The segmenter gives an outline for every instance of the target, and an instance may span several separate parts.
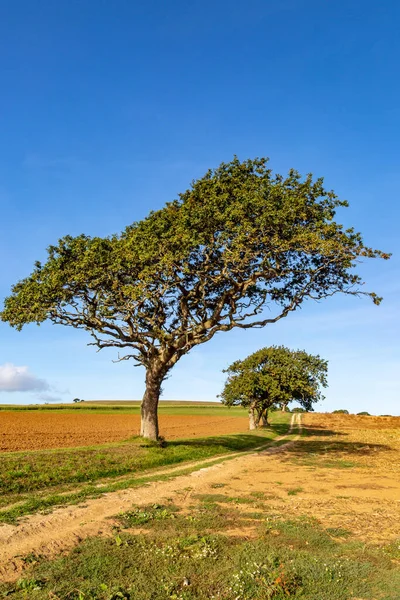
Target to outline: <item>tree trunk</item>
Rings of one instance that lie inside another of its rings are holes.
[[[250,430],[254,430],[258,428],[260,417],[257,410],[255,405],[250,405],[249,410],[249,428]]]
[[[141,428],[140,435],[145,438],[156,441],[159,437],[158,418],[158,405],[162,382],[164,377],[157,371],[148,368],[146,372],[146,388],[141,405]]]
[[[251,430],[255,430],[257,427],[255,409],[251,407],[249,409],[249,429]]]
[[[270,425],[268,421],[268,411],[266,410],[262,413],[260,421],[260,425],[263,427],[267,427]]]

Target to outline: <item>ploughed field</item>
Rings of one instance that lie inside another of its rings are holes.
[[[0,452],[5,452],[87,446],[126,440],[139,434],[140,426],[140,414],[138,405],[130,405],[125,408],[122,404],[108,408],[104,405],[61,409],[52,408],[39,410],[24,409],[20,410],[0,410]],[[166,439],[191,438],[238,433],[246,431],[249,423],[245,410],[237,409],[230,410],[220,406],[198,405],[191,407],[186,404],[176,404],[160,408],[160,432]]]

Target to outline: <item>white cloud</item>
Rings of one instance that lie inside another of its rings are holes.
[[[46,381],[35,376],[34,374],[30,373],[27,366],[17,366],[10,363],[6,363],[0,366],[0,392],[35,392],[46,391],[50,389],[49,385]]]

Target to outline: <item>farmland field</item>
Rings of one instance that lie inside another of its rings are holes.
[[[115,405],[90,405],[90,409],[83,405],[34,410],[28,409],[0,411],[0,452],[85,446],[125,440],[140,433],[140,418],[139,405],[121,404]],[[248,420],[245,410],[238,408],[228,409],[221,406],[203,405],[191,407],[186,404],[173,403],[175,404],[160,407],[160,434],[169,440],[186,437],[200,437],[244,432],[247,428]]]
[[[20,516],[66,502],[77,502],[105,491],[136,485],[142,474],[161,467],[183,464],[256,448],[270,441],[288,429],[289,415],[277,413],[273,415],[273,427],[267,430],[251,433],[247,431],[248,423],[245,410],[203,405],[193,407],[184,403],[160,407],[161,432],[167,437],[168,442],[165,448],[137,437],[139,422],[139,406],[94,406],[89,410],[81,406],[31,410],[27,408],[11,411],[0,411],[1,434],[0,473],[0,521],[11,521]]]
[[[255,600],[293,598],[304,600],[400,600],[400,418],[320,414],[302,415],[304,430],[287,436],[289,414],[274,413],[272,428],[255,434],[245,431],[234,434],[173,441],[164,448],[143,445],[136,440],[89,447],[2,453],[2,474],[6,495],[3,504],[4,524],[0,526],[0,573],[5,581],[0,591],[16,600],[27,598],[61,600],[203,600],[211,598],[229,600]],[[74,467],[82,462],[93,483],[73,480]],[[146,466],[166,466],[146,479],[137,478]],[[222,424],[225,408],[203,409],[217,412],[202,416],[214,421],[219,410]],[[186,469],[170,468],[178,451]],[[61,491],[57,500],[42,503],[53,488]],[[128,466],[125,474],[112,473],[111,463]],[[243,420],[239,412],[231,419]],[[287,435],[278,442],[277,434]]]

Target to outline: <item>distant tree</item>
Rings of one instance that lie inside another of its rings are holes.
[[[378,305],[381,299],[375,294],[361,291],[362,279],[352,270],[362,258],[389,258],[387,254],[364,245],[361,235],[335,221],[336,208],[348,206],[332,192],[324,189],[322,179],[313,180],[312,174],[304,178],[292,169],[286,177],[274,175],[263,158],[241,162],[236,158],[207,173],[177,198],[143,220],[128,226],[122,234],[104,238],[68,235],[49,247],[46,263],[36,262],[32,274],[13,286],[11,295],[6,299],[1,319],[19,330],[27,323],[49,321],[89,331],[98,349],[115,347],[125,353],[118,360],[132,359],[146,368],[146,388],[141,407],[141,436],[158,439],[157,410],[162,382],[179,359],[197,345],[210,341],[217,332],[265,326],[276,322],[296,310],[306,299],[319,300],[341,293],[355,296],[367,295]]]
[[[359,416],[371,416],[369,412],[363,411],[356,414]]]
[[[337,409],[339,410],[335,410],[331,413],[334,414],[344,414],[348,415],[349,413],[349,411],[345,409]]]
[[[74,398],[73,401],[74,403],[78,403],[81,402],[81,399],[77,398]]]
[[[267,423],[268,411],[276,405],[287,404],[294,400],[301,404],[303,409],[311,410],[314,403],[324,399],[319,388],[327,386],[327,361],[299,350],[294,351],[282,346],[272,346],[260,350],[252,354],[243,360],[234,361],[224,372],[228,373],[228,378],[221,396],[222,402],[229,406],[240,405],[249,409],[250,430]]]

